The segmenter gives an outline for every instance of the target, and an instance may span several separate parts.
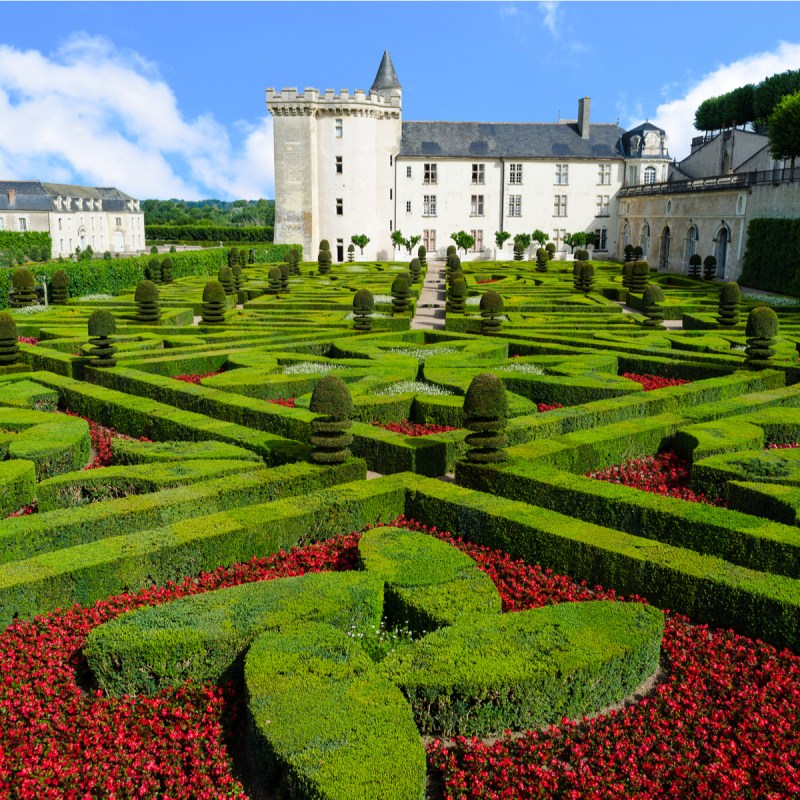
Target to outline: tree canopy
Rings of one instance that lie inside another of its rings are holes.
[[[212,199],[196,201],[187,201],[176,199],[165,200],[150,199],[142,201],[141,205],[144,215],[145,225],[196,225],[245,227],[254,226],[274,226],[275,207],[274,200],[239,200],[231,202]]]

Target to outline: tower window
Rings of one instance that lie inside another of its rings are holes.
[[[555,184],[560,185],[568,185],[568,164],[555,164]]]
[[[407,178],[411,178],[412,176],[412,168],[409,164],[406,169],[406,174]]]
[[[423,184],[437,184],[437,163],[424,163],[424,173]]]
[[[509,165],[509,184],[522,184],[522,163],[513,163]]]
[[[485,164],[472,164],[472,184],[485,184]]]
[[[343,174],[343,167],[342,156],[335,156],[335,170],[336,174]]]
[[[336,138],[343,138],[343,119],[335,119],[335,134]]]
[[[643,177],[645,184],[654,184],[656,181],[656,171],[655,167],[649,166],[644,170]]]
[[[411,213],[412,211],[412,206],[411,201],[407,201],[406,204],[406,213]]]
[[[390,154],[389,162],[390,164],[390,168],[393,164],[393,155]]]
[[[340,216],[343,215],[343,199],[341,198],[336,198],[336,214]]]

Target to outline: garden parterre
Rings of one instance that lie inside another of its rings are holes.
[[[260,775],[230,741],[249,736],[242,673],[121,700],[81,693],[83,641],[90,628],[130,608],[256,578],[356,565],[356,537],[309,545],[403,515],[452,532],[496,583],[506,612],[562,601],[638,596],[669,610],[661,648],[662,675],[647,697],[589,722],[565,722],[518,738],[432,740],[427,747],[431,797],[654,797],[686,793],[700,797],[789,797],[798,792],[797,650],[800,646],[800,553],[796,522],[800,498],[791,457],[763,447],[800,440],[797,352],[799,330],[792,305],[778,303],[780,335],[770,370],[746,370],[744,321],[723,330],[715,325],[716,287],[702,281],[651,276],[664,285],[671,319],[684,319],[684,330],[647,328],[617,300],[637,309],[638,298],[621,288],[619,264],[598,264],[596,286],[588,295],[574,293],[571,265],[553,261],[545,274],[518,263],[461,265],[472,298],[491,288],[505,299],[501,334],[483,337],[475,304],[448,316],[445,331],[410,331],[412,310],[393,317],[389,293],[402,264],[359,264],[359,272],[336,266],[324,277],[306,262],[284,292],[268,294],[270,264],[248,266],[218,325],[202,321],[203,276],[191,275],[161,286],[159,324],[137,322],[132,286],[108,299],[72,302],[34,314],[16,314],[22,363],[0,369],[1,460],[0,613],[10,627],[3,648],[9,661],[2,712],[13,732],[26,718],[41,737],[1,741],[0,778],[14,797],[150,796],[235,797],[282,776],[294,757],[267,758]],[[501,377],[509,399],[508,461],[492,467],[465,462],[463,398],[473,377],[488,370]],[[322,376],[342,377],[353,396],[352,459],[335,468],[309,465],[313,388]],[[673,450],[689,490],[721,498],[727,509],[588,478],[633,459],[656,459]],[[115,368],[93,368],[87,347],[86,320],[97,307],[110,309],[117,319]],[[327,632],[330,647],[347,647],[358,691],[386,693],[360,649]],[[379,298],[370,333],[353,331],[352,296],[363,287]],[[251,664],[289,663],[292,646],[270,641],[253,650]],[[177,734],[142,747],[142,730],[155,721]],[[295,796],[349,797],[348,789],[314,789]],[[59,686],[47,694],[42,663],[53,664]],[[512,561],[516,558],[587,583],[583,586]],[[462,689],[463,677],[437,703],[445,710]],[[296,641],[327,641],[319,631],[303,628]],[[310,688],[319,679],[298,673],[295,686]],[[401,682],[400,709],[416,690]],[[65,425],[56,408],[83,417]],[[55,611],[78,602],[95,610]],[[432,479],[455,471],[455,485]],[[296,545],[306,547],[289,556],[274,555]],[[446,735],[470,728],[454,721]],[[35,650],[42,639],[57,650]],[[397,796],[421,796],[422,786]]]

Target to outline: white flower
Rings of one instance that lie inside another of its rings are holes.
[[[410,393],[436,396],[453,395],[453,392],[437,385],[425,382],[415,381],[403,381],[392,385],[374,393],[377,396],[393,396]]]
[[[435,355],[459,352],[457,347],[441,346],[439,347],[404,347],[388,348],[385,352],[413,357],[422,363],[427,358]]]
[[[31,305],[13,309],[11,309],[14,315],[31,315],[46,311],[48,310],[48,307],[41,305]]]
[[[92,295],[87,295],[76,298],[76,302],[84,302],[101,301],[110,300],[114,299],[114,296],[109,294],[90,294]]]
[[[505,365],[498,368],[504,371],[532,375],[545,375],[546,373],[544,369],[537,365],[529,363],[512,363],[514,364]]]
[[[298,362],[281,368],[280,373],[287,375],[301,375],[326,374],[334,370],[344,369],[346,367],[322,362]]]

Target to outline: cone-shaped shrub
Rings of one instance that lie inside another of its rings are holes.
[[[371,292],[367,289],[362,288],[355,293],[353,300],[354,329],[358,331],[365,332],[371,331],[372,321],[371,315],[374,310],[374,298]]]
[[[267,294],[278,295],[282,287],[282,282],[280,270],[276,267],[269,269],[268,278]]]
[[[646,318],[643,324],[649,327],[661,327],[663,320],[663,309],[661,305],[664,299],[664,293],[661,287],[657,284],[647,284],[643,293],[643,299],[644,313]]]
[[[328,240],[323,238],[320,242],[319,249],[322,250],[330,252],[330,245]]]
[[[418,258],[412,258],[409,264],[409,272],[412,283],[418,283],[420,278],[421,270],[421,264]]]
[[[17,308],[34,305],[38,304],[38,298],[36,293],[34,276],[28,268],[17,268],[12,275],[12,290],[10,298],[10,304],[12,308]]]
[[[446,258],[450,256],[450,255],[454,255],[457,254],[457,249],[456,245],[453,244],[448,246],[446,252]]]
[[[251,248],[248,252],[247,260],[247,264],[250,265],[254,264],[256,260],[256,253],[255,249]]]
[[[629,288],[634,294],[642,294],[648,282],[649,274],[649,265],[647,261],[639,260],[634,262]]]
[[[745,363],[750,369],[763,369],[769,366],[769,361],[775,353],[775,347],[778,330],[778,317],[773,309],[766,307],[757,307],[752,310],[748,316],[745,333],[746,334]]]
[[[636,259],[633,254],[633,245],[627,244],[624,248],[624,263],[632,262]]]
[[[722,326],[729,327],[735,326],[739,320],[740,307],[742,296],[738,283],[734,282],[727,282],[721,286],[718,300],[719,304],[719,314],[716,321]]]
[[[51,282],[51,300],[53,304],[60,305],[68,304],[69,296],[69,278],[67,274],[64,270],[58,270],[52,275]]]
[[[623,287],[630,289],[632,281],[633,271],[635,262],[631,260],[623,263],[622,270],[622,275],[621,282]]]
[[[644,254],[643,248],[638,245],[633,247],[632,251],[633,257],[634,255],[634,260],[641,260]]]
[[[318,255],[318,271],[320,275],[325,275],[329,273],[331,268],[332,258],[330,250],[322,248],[322,243]],[[324,239],[323,243],[325,243]]]
[[[696,253],[691,255],[689,261],[689,276],[696,279],[700,279],[701,271],[702,257]]]
[[[467,289],[466,281],[462,273],[456,273],[452,279],[449,287],[446,305],[446,312],[459,313],[464,313],[466,303]]]
[[[409,276],[405,273],[401,273],[396,276],[391,286],[392,302],[392,315],[406,313],[410,309],[411,303],[411,285]]]
[[[537,263],[536,270],[541,273],[547,272],[550,259],[547,250],[544,248],[538,248],[536,252],[536,261]]]
[[[499,333],[502,327],[502,320],[500,319],[504,310],[504,303],[502,298],[495,290],[489,290],[482,295],[479,306],[481,314],[481,333],[485,335],[495,335]]]
[[[468,461],[475,463],[493,463],[504,461],[507,456],[504,449],[507,445],[507,439],[503,431],[507,423],[508,411],[508,403],[505,389],[501,380],[493,373],[480,373],[473,378],[465,395],[463,407],[466,428],[472,432],[464,438],[468,448],[466,455]]]
[[[580,261],[585,262],[589,262],[589,251],[585,249],[580,249],[575,252],[575,258]]]
[[[309,440],[313,448],[309,458],[312,463],[323,465],[344,463],[350,455],[349,447],[353,438],[347,431],[351,426],[350,416],[353,410],[353,401],[347,385],[338,377],[330,375],[319,379],[314,388],[309,407],[312,412],[322,415],[311,421],[312,433]]]
[[[231,295],[235,292],[235,287],[232,269],[233,268],[224,266],[219,269],[217,280],[222,286],[226,295]]]
[[[159,292],[158,288],[154,282],[147,280],[139,282],[135,291],[134,299],[137,307],[136,320],[141,323],[152,324],[158,323],[160,319]]]
[[[594,266],[586,261],[580,261],[580,268],[578,278],[578,290],[587,296],[594,288],[595,280],[595,271]]]
[[[581,292],[581,281],[580,277],[581,273],[582,262],[575,260],[573,263],[572,278],[573,276],[573,288],[575,292]]]
[[[513,261],[520,261],[524,259],[524,246],[518,242],[513,245]]]
[[[461,260],[459,256],[455,253],[447,256],[446,267],[446,275],[449,276],[452,272],[461,271]]]
[[[147,267],[145,269],[145,278],[155,283],[161,283],[162,281],[161,260],[156,256],[152,256],[148,261]]]
[[[281,291],[284,293],[288,292],[290,288],[290,282],[289,284],[290,274],[289,267],[286,263],[278,264],[278,268],[281,274]]]
[[[202,299],[202,322],[205,324],[218,324],[224,322],[224,317],[227,306],[225,289],[219,281],[209,281],[204,288]]]
[[[16,363],[19,358],[18,335],[16,323],[8,313],[0,312],[0,367],[10,365]]]
[[[230,268],[232,276],[234,287],[234,291],[237,292],[240,290],[243,284],[242,269],[241,265],[237,264]]]
[[[427,252],[426,248],[421,244],[418,249],[417,256],[422,267],[427,268]]]
[[[296,248],[292,248],[289,252],[291,256],[292,260],[292,265],[291,274],[296,275],[300,275],[300,265],[301,259],[300,252]]]
[[[165,257],[161,263],[161,283],[168,284],[173,281],[173,262],[171,258]]]
[[[347,249],[347,258],[348,262],[354,262],[355,250],[355,246],[350,242]]]
[[[232,267],[234,265],[239,263],[239,249],[236,247],[234,247],[229,250],[228,255],[228,267]]]
[[[103,368],[115,366],[116,362],[114,355],[117,349],[112,343],[110,336],[116,332],[116,319],[108,310],[97,310],[88,319],[89,349],[89,354],[91,358],[90,366]]]
[[[549,242],[544,246],[549,255],[550,260],[552,260],[555,254],[556,250],[556,246],[554,242]]]
[[[708,281],[713,280],[716,274],[717,260],[713,255],[708,255],[703,262],[703,279]]]

